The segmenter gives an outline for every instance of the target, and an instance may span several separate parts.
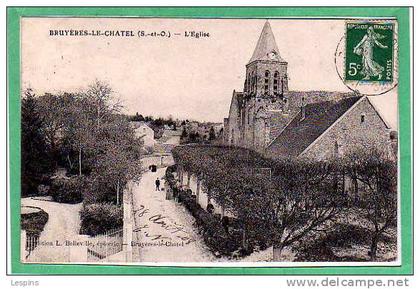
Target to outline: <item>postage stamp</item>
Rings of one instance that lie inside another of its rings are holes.
[[[347,23],[346,28],[345,81],[369,81],[392,82],[394,77],[393,72],[394,61],[393,57],[394,45],[394,25],[391,23],[362,23]]]

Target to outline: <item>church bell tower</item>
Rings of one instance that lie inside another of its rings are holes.
[[[241,134],[242,145],[255,150],[263,152],[265,148],[270,142],[272,124],[270,120],[271,113],[280,111],[287,114],[288,101],[287,96],[288,89],[287,62],[281,57],[269,22],[267,21],[264,25],[255,49],[251,58],[246,66],[246,76],[244,86],[244,101],[240,112]]]
[[[244,86],[244,93],[248,98],[265,99],[270,99],[273,101],[284,100],[284,95],[288,90],[287,63],[280,55],[275,39],[271,29],[270,23],[267,21],[264,26],[251,59],[246,66],[246,78]]]

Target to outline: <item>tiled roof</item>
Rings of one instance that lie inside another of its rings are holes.
[[[291,115],[290,114],[286,114],[281,111],[268,111],[270,118],[269,117],[270,132],[270,140],[274,140],[281,132],[287,124],[291,117]]]
[[[305,106],[305,116],[302,120],[302,113],[300,110],[290,122],[268,147],[268,151],[274,151],[279,155],[286,157],[297,157],[325,131],[339,118],[357,102],[362,97],[358,96],[345,98],[337,101],[326,101],[315,103],[310,103]]]
[[[288,91],[285,95],[287,98],[289,103],[288,105],[290,110],[294,110],[300,107],[302,103],[302,98],[304,98],[304,102],[307,104],[318,102],[331,101],[338,101],[342,99],[350,97],[355,96],[355,92],[348,92],[326,91]]]
[[[281,132],[284,128],[298,112],[302,103],[302,98],[304,99],[304,103],[308,104],[316,102],[335,101],[352,96],[354,96],[354,93],[349,93],[329,91],[290,91],[285,94],[285,96],[288,100],[288,109],[285,111],[283,108],[283,102],[279,101],[270,104],[270,107],[268,111],[268,115],[270,120],[270,141],[274,140]]]
[[[150,128],[146,122],[142,121],[132,121],[130,122],[133,128],[136,129],[142,126],[146,126]]]

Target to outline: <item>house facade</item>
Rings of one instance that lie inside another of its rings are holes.
[[[154,132],[152,128],[148,126],[146,122],[140,121],[133,121],[131,123],[134,129],[136,137],[142,139],[145,147],[152,147],[156,144],[156,140],[154,138]]]

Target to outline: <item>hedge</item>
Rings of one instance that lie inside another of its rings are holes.
[[[197,203],[195,195],[192,195],[191,190],[184,190],[176,186],[176,182],[173,173],[176,169],[173,167],[168,167],[166,173],[166,179],[170,187],[180,203],[183,204],[188,211],[195,219],[196,226],[199,228],[205,242],[211,251],[217,256],[233,256],[236,251],[240,255],[245,255],[250,253],[251,251],[246,252],[246,251],[242,249],[242,234],[237,228],[232,230],[232,232],[228,233],[218,215],[211,214],[204,209]],[[229,222],[237,225],[232,219]]]
[[[234,252],[239,250],[242,244],[241,239],[235,238],[235,236],[226,232],[219,217],[208,212],[201,207],[196,201],[196,197],[184,190],[179,190],[178,195],[178,199],[186,208],[196,220],[196,224],[200,229],[203,235],[203,238],[206,244],[216,256],[224,255],[225,256],[231,256]]]
[[[62,203],[68,203],[72,204],[79,203],[83,200],[83,191],[86,183],[84,177],[72,177],[68,178],[57,178],[53,180],[50,189],[50,193],[54,201]]]
[[[21,230],[25,230],[27,233],[31,234],[38,235],[42,232],[44,228],[46,223],[48,222],[49,216],[46,212],[39,208],[38,207],[39,211],[31,213],[23,214],[21,216]]]
[[[80,234],[93,236],[95,235],[102,234],[111,229],[119,228],[123,226],[123,207],[115,205],[111,203],[96,203],[92,204],[85,204],[80,212],[81,222]]]

